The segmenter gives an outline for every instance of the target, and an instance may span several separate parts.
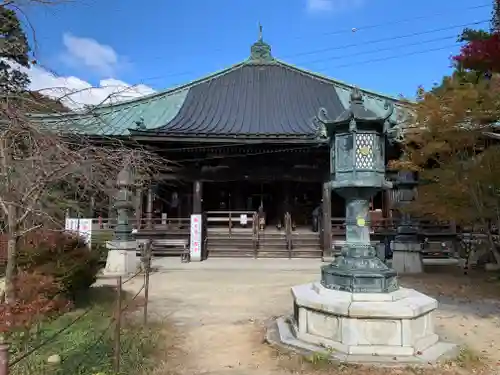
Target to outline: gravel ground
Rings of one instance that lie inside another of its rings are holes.
[[[165,360],[159,365],[158,374],[274,374],[309,373],[325,371],[330,374],[341,373],[363,374],[364,369],[372,375],[391,373],[406,374],[416,374],[415,370],[407,369],[392,370],[342,367],[325,370],[314,368],[292,356],[280,353],[263,343],[265,325],[273,317],[292,313],[290,286],[318,280],[320,261],[304,260],[240,260],[211,259],[202,263],[181,264],[178,259],[160,259],[153,264],[158,271],[151,276],[150,291],[150,311],[155,318],[167,320],[173,324],[175,332],[169,332],[169,353],[165,353]],[[482,274],[464,276],[456,267],[442,269],[431,269],[426,274],[416,277],[403,277],[400,282],[406,287],[413,287],[438,299],[441,303],[435,322],[439,334],[467,347],[484,357],[481,363],[488,363],[488,371],[474,369],[475,373],[500,374],[495,369],[500,362],[500,323],[499,319],[500,303],[500,284],[496,278],[488,279]],[[447,364],[441,368],[432,370],[429,374],[463,374],[472,373],[452,364]],[[129,282],[126,287],[132,292],[141,286],[141,280]]]

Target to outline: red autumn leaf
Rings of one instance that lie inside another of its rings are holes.
[[[460,54],[452,58],[460,64],[462,68],[474,70],[482,72],[500,72],[500,32],[496,32],[491,34],[488,38],[470,41],[461,48]]]

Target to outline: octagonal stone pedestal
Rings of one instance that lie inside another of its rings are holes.
[[[327,289],[318,282],[292,287],[292,293],[294,300],[294,316],[290,319],[278,318],[274,328],[275,334],[273,339],[272,328],[268,333],[268,341],[312,352],[328,350],[334,359],[357,363],[369,362],[384,363],[427,363],[435,361],[446,354],[456,355],[456,345],[439,341],[439,337],[434,332],[432,313],[437,307],[437,301],[415,290],[402,288],[392,293],[352,293]]]

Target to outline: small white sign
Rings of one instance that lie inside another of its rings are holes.
[[[66,218],[65,225],[65,230],[67,231],[74,232],[78,232],[78,226],[79,228],[78,221],[80,219],[70,218]]]
[[[166,225],[167,223],[167,213],[162,213],[161,216],[161,223],[162,225]]]
[[[84,239],[85,243],[89,246],[91,246],[92,228],[92,219],[80,219],[79,222],[79,227],[78,232],[80,236]]]
[[[244,226],[245,225],[247,225],[248,221],[248,219],[247,214],[241,214],[240,217],[240,224]]]
[[[192,214],[190,224],[190,261],[201,261],[202,237],[202,214]]]
[[[83,238],[85,242],[89,247],[91,246],[92,228],[92,219],[76,218],[66,218],[65,223],[65,230],[69,232],[75,233]]]

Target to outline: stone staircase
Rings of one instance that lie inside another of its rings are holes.
[[[258,258],[287,258],[291,257],[290,251],[287,249],[286,236],[285,231],[280,231],[272,229],[268,229],[260,232],[259,235],[259,239]]]
[[[321,258],[323,252],[321,248],[320,238],[319,234],[311,231],[293,231],[292,234],[292,258]]]
[[[215,257],[246,258],[250,257],[261,258],[321,258],[322,252],[318,233],[314,233],[309,231],[296,231],[292,232],[292,245],[290,250],[287,246],[286,231],[268,228],[259,232],[257,247],[255,247],[254,238],[250,229],[233,230],[230,235],[225,231],[208,229],[207,234],[207,243],[208,257]]]
[[[218,230],[207,229],[207,243],[208,257],[229,257],[240,258],[255,257],[256,255],[253,235],[251,230],[233,230],[230,236],[227,232],[222,232]]]

